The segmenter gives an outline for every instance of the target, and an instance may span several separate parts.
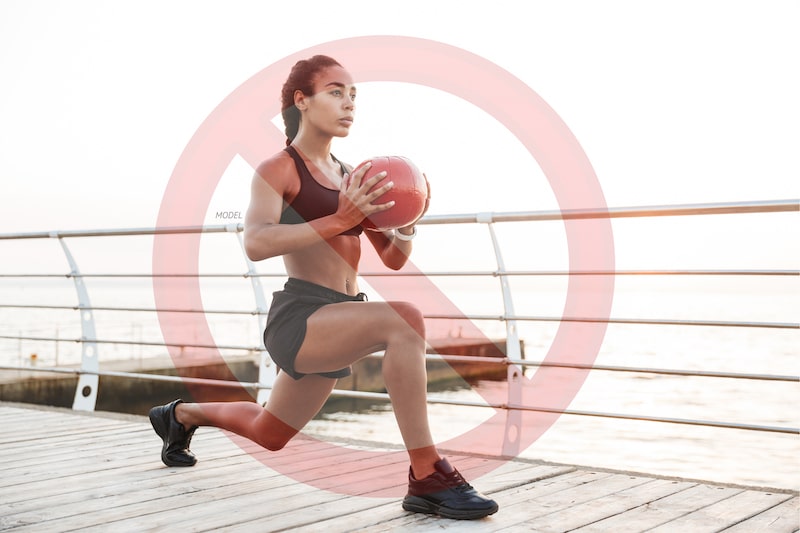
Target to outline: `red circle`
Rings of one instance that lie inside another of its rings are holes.
[[[181,154],[165,191],[157,221],[159,229],[202,225],[211,198],[222,174],[237,153],[255,168],[261,160],[283,148],[283,138],[269,122],[280,110],[275,96],[294,62],[320,52],[334,57],[345,66],[357,82],[394,81],[419,84],[443,90],[468,101],[495,117],[523,144],[538,163],[550,183],[563,214],[576,209],[608,210],[601,187],[581,146],[557,114],[528,85],[486,59],[456,47],[429,40],[398,36],[365,36],[332,41],[297,52],[265,68],[233,91],[204,121]],[[484,424],[437,446],[508,457],[529,446],[551,426],[576,395],[589,371],[542,366],[530,379],[512,365],[506,390],[482,393],[487,403],[533,407],[522,411],[498,409]],[[613,297],[613,276],[570,275],[563,316],[593,319],[561,321],[544,362],[592,365],[602,343]],[[386,487],[386,480],[407,474],[406,453],[348,452],[360,454],[363,465],[381,465],[379,477],[372,468],[353,473],[349,462],[330,465],[328,478],[319,479],[287,462],[273,459],[284,455],[257,454],[264,463],[298,480],[340,493],[397,497],[403,490]],[[182,307],[202,308],[199,277],[181,277],[180,286],[160,275],[177,272],[194,273],[198,271],[200,234],[169,235],[155,234],[153,260],[155,300],[158,310]],[[614,271],[613,237],[609,218],[565,217],[570,271]],[[428,314],[461,312],[425,277],[405,276],[369,282],[386,300],[405,299],[410,285],[423,286],[426,300],[417,304]],[[196,332],[197,344],[215,345],[204,315],[158,312],[159,320],[167,344],[190,323]],[[504,460],[474,459],[458,466],[475,476],[498,467]],[[178,370],[183,366],[177,347],[169,349]],[[223,362],[218,350],[210,348],[203,356]],[[233,437],[244,449],[254,449],[248,440]],[[326,449],[336,446],[317,440],[313,446]],[[478,328],[464,334],[483,335]],[[249,398],[243,389],[238,396]]]

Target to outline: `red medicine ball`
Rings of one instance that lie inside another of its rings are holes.
[[[354,173],[369,161],[373,164],[362,179],[362,183],[378,173],[386,170],[387,176],[379,181],[373,188],[379,187],[391,180],[394,184],[393,188],[372,202],[378,204],[394,201],[394,205],[386,210],[372,215],[362,221],[362,226],[366,229],[374,231],[383,231],[408,226],[419,218],[423,213],[428,192],[425,178],[416,166],[407,158],[400,156],[383,156],[372,158],[359,164],[353,172]]]

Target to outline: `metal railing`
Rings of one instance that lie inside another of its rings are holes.
[[[25,335],[0,335],[5,340],[78,343],[82,348],[80,368],[1,365],[0,369],[76,375],[79,379],[72,408],[79,410],[94,410],[99,376],[107,376],[229,387],[242,387],[255,391],[261,403],[267,398],[275,373],[264,347],[255,345],[171,343],[97,338],[94,311],[195,313],[257,316],[262,326],[268,309],[259,280],[266,277],[285,277],[284,273],[260,274],[246,256],[247,272],[209,274],[187,273],[82,273],[65,240],[89,237],[117,238],[126,236],[222,233],[234,234],[242,245],[240,224],[201,227],[113,229],[0,234],[0,242],[16,240],[57,239],[71,268],[69,273],[3,273],[0,279],[66,278],[73,280],[78,298],[76,305],[34,304],[0,302],[0,309],[79,310],[82,335],[74,338]],[[447,355],[427,356],[452,363],[463,362],[503,365],[509,370],[514,367],[558,367],[578,370],[724,379],[800,383],[800,376],[776,374],[753,373],[535,361],[523,357],[518,325],[527,322],[581,322],[609,324],[702,327],[759,328],[778,330],[800,330],[800,324],[788,322],[625,318],[621,317],[539,316],[519,314],[514,311],[514,296],[507,281],[513,277],[593,276],[684,276],[799,277],[800,270],[752,269],[680,270],[506,270],[500,243],[494,230],[494,224],[509,222],[532,222],[550,220],[570,220],[796,212],[800,211],[800,201],[791,200],[576,210],[426,216],[419,224],[480,224],[488,227],[497,268],[493,270],[408,272],[362,272],[361,277],[411,276],[496,278],[499,282],[503,298],[503,314],[425,314],[427,319],[462,319],[505,323],[505,357],[482,357]],[[256,304],[254,309],[216,309],[139,307],[122,305],[92,307],[84,280],[88,278],[120,279],[125,278],[237,278],[250,280]],[[253,383],[101,370],[99,366],[100,347],[109,344],[234,350],[260,353],[259,380]],[[800,428],[603,412],[557,409],[558,414],[636,420],[800,435]],[[431,397],[428,402],[505,409],[508,413],[528,411],[551,412],[547,407],[520,404],[518,386],[509,379],[508,401],[502,403],[470,402]],[[334,395],[365,399],[388,400],[387,394],[335,389]]]

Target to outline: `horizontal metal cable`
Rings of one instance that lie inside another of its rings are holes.
[[[515,315],[490,315],[426,314],[424,318],[454,320],[458,319],[479,320],[510,321],[566,322],[651,325],[707,326],[712,327],[772,328],[777,329],[800,329],[800,323],[772,322],[715,321],[701,320],[656,319],[606,318],[578,317],[535,316]]]
[[[170,343],[150,341],[107,340],[101,339],[65,338],[24,336],[18,336],[0,335],[0,339],[9,340],[48,341],[74,343],[90,342],[100,344],[147,346],[191,348],[223,349],[253,351],[261,351],[263,348],[251,346],[213,344],[177,343]]]
[[[529,270],[485,271],[442,271],[410,272],[363,272],[358,275],[362,277],[452,277],[456,276],[467,277],[518,277],[557,276],[800,276],[800,270],[760,269],[732,269],[716,270],[710,269],[666,270],[651,269],[645,270],[553,270],[533,271]]]
[[[606,418],[628,420],[644,421],[677,424],[708,427],[735,429],[790,434],[800,434],[800,428],[775,426],[769,426],[718,421],[688,419],[678,418],[649,416],[574,410],[569,409],[561,410],[539,407],[515,405],[510,405],[505,408],[512,409],[530,411]]]
[[[436,320],[526,321],[547,322],[573,322],[642,325],[666,325],[722,327],[759,328],[788,329],[800,329],[800,323],[768,322],[724,321],[673,319],[617,318],[600,318],[512,315],[431,314],[425,314],[424,318]],[[85,310],[147,312],[223,314],[240,315],[265,315],[268,311],[248,310],[206,310],[171,308],[166,309],[148,308],[66,306],[50,305],[26,304],[0,304],[0,308],[14,308],[68,310]]]
[[[77,305],[48,305],[26,304],[0,304],[0,308],[39,309],[66,310],[114,311],[137,312],[185,313],[219,314],[242,315],[266,315],[268,311],[248,310],[220,310],[164,308],[165,309],[133,307],[114,307],[94,306],[88,307]]]
[[[800,376],[788,375],[758,374],[695,370],[668,369],[649,367],[637,367],[614,365],[586,364],[539,361],[524,359],[511,359],[503,357],[470,356],[460,355],[438,354],[436,355],[427,355],[427,360],[436,360],[440,359],[450,363],[494,364],[515,365],[523,367],[562,368],[581,370],[652,374],[659,375],[673,375],[687,377],[720,378],[731,379],[756,380],[786,382],[800,382]],[[367,357],[381,357],[381,354],[372,354]]]
[[[800,376],[788,375],[758,374],[695,370],[668,369],[649,367],[634,367],[614,365],[595,365],[522,360],[509,360],[509,363],[521,366],[567,368],[584,370],[650,374],[659,375],[672,375],[686,377],[719,378],[787,382],[795,382],[800,383]]]
[[[135,236],[179,234],[243,232],[243,224],[231,224],[229,225],[187,226],[156,228],[152,227],[134,228],[108,229],[80,230],[66,230],[4,234],[0,234],[0,240],[36,239],[47,238],[103,237],[122,236]]]
[[[490,408],[539,412],[629,420],[644,421],[732,429],[791,434],[800,434],[800,428],[737,423],[733,422],[726,422],[665,417],[661,417],[615,413],[576,410],[568,409],[557,409],[516,404],[491,404],[484,402],[474,402],[459,400],[439,398],[428,398],[428,403],[452,405],[471,407],[486,407]],[[385,393],[375,393],[334,389],[332,395],[355,398],[390,401],[389,395]]]
[[[737,423],[732,422],[663,417],[567,409],[558,409],[536,406],[529,406],[518,404],[493,404],[482,402],[430,397],[426,400],[430,404],[439,404],[472,407],[480,407],[509,410],[514,410],[606,418],[676,424],[788,434],[800,434],[800,428]],[[55,368],[17,367],[6,365],[0,365],[0,370],[20,370],[78,375],[85,374],[147,380],[176,382],[224,387],[255,389],[271,389],[256,383],[231,381],[152,374],[107,371],[89,372],[82,372],[78,369]],[[389,395],[384,393],[353,391],[334,389],[330,396],[386,401],[390,401]]]
[[[668,270],[651,269],[647,270],[547,270],[543,271],[519,270],[501,271],[495,270],[473,271],[410,271],[360,272],[359,277],[504,277],[571,276],[733,276],[800,276],[800,270],[764,269],[706,269]],[[170,273],[160,274],[138,273],[88,273],[78,274],[68,273],[64,274],[52,273],[33,274],[29,273],[0,273],[0,278],[172,278],[238,278],[247,279],[251,277],[286,278],[287,273],[258,273],[254,276],[248,273]]]
[[[605,208],[513,212],[489,212],[466,214],[436,215],[426,215],[417,224],[447,224],[536,221],[549,220],[566,220],[608,218],[679,216],[785,212],[800,211],[800,199],[785,199],[784,200],[706,203]],[[169,227],[53,231],[0,234],[0,240],[89,237],[180,234],[243,232],[243,223],[223,225]]]
[[[103,371],[91,372],[83,371],[77,368],[49,367],[16,367],[12,365],[0,365],[0,370],[19,370],[46,373],[77,375],[83,374],[94,375],[109,377],[116,377],[168,382],[175,382],[213,386],[235,388],[258,389],[260,385],[257,383],[241,382],[237,381],[206,378],[185,377],[159,374],[141,373],[117,371]]]
[[[10,273],[8,274],[0,274],[0,278],[64,278],[66,279],[79,278],[174,278],[240,278],[247,279],[251,277],[248,273],[186,273],[164,274],[138,273],[68,273],[61,274],[53,273],[32,274],[30,273]],[[286,274],[274,274],[278,276],[286,277]]]
[[[444,353],[426,354],[426,361],[444,361],[448,363],[484,364],[499,365],[514,365],[525,367],[564,368],[580,370],[651,374],[656,375],[671,375],[687,377],[734,379],[785,382],[800,382],[800,376],[788,375],[758,374],[695,370],[670,369],[649,367],[637,367],[614,365],[586,364],[539,361],[498,357],[455,355]],[[98,341],[91,342],[130,345],[187,347],[198,348],[213,348],[258,351],[262,348],[238,346],[183,344],[169,344],[156,342],[138,341]],[[84,339],[76,338],[39,337],[21,336],[0,336],[3,340],[25,340],[76,343],[84,342]],[[383,358],[383,352],[377,352],[366,356],[372,358]]]
[[[429,215],[420,220],[418,224],[453,224],[476,223],[513,222],[618,218],[679,216],[734,214],[787,212],[800,211],[800,199],[742,202],[684,204],[680,205],[663,205],[613,208],[583,209],[517,212],[512,213],[506,212],[497,213],[491,212],[454,215]]]

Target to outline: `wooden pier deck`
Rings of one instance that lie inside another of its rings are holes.
[[[167,468],[159,460],[160,441],[145,418],[105,413],[76,413],[68,410],[0,403],[0,530],[46,532],[85,531],[317,531],[321,532],[438,531],[605,531],[617,533],[629,531],[688,532],[720,531],[739,532],[794,532],[800,530],[797,493],[730,486],[525,461],[511,461],[474,481],[477,488],[499,501],[499,513],[480,521],[464,522],[407,513],[400,506],[400,497],[349,496],[300,483],[266,466],[219,431],[203,427],[191,444],[201,461],[193,468]],[[323,465],[349,461],[347,453],[325,457],[303,449],[313,441],[300,438],[291,448],[281,452],[292,465],[330,477]],[[403,478],[386,482],[402,491]],[[447,454],[455,464],[464,463],[467,458]],[[354,470],[368,466],[353,463]]]

